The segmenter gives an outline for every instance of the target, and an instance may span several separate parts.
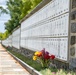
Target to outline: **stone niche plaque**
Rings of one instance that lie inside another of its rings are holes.
[[[71,45],[74,45],[75,43],[75,36],[71,36]]]
[[[72,0],[72,8],[75,8],[76,6],[76,0]]]
[[[71,14],[71,20],[75,20],[75,14]]]
[[[76,23],[72,23],[71,26],[71,31],[72,33],[76,33]]]
[[[76,18],[76,9],[75,11],[71,13],[71,20],[75,20]]]
[[[75,47],[72,47],[70,50],[70,55],[73,56],[75,55]]]

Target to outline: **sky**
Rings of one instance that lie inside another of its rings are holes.
[[[4,23],[8,21],[10,18],[10,16],[6,14],[2,14],[0,17],[0,32],[4,33],[5,31],[5,27]],[[7,0],[0,0],[0,6],[4,7],[2,8],[7,8],[6,3]]]

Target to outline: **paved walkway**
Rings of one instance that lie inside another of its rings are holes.
[[[26,71],[17,61],[13,59],[14,58],[10,56],[12,55],[10,55],[6,52],[5,48],[2,47],[0,43],[0,75],[30,75],[29,72]]]

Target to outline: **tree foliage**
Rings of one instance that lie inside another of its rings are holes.
[[[20,12],[21,10],[20,20],[25,16],[27,15],[29,10],[31,10],[31,4],[32,6],[31,0],[22,0],[22,4],[21,8]]]
[[[31,6],[32,9],[38,5],[42,0],[31,0],[32,5]]]
[[[5,29],[9,31],[11,34],[13,30],[13,29],[17,27],[19,24],[21,12],[20,9],[22,8],[20,8],[22,5],[22,0],[8,0],[7,3],[7,7],[8,5],[7,9],[9,10],[9,15],[10,13],[11,19],[7,22],[5,24]]]
[[[2,7],[0,5],[0,16],[2,14],[6,14],[4,13],[8,14],[8,11]]]
[[[4,32],[6,33],[0,33],[0,40],[4,40],[5,39],[9,36],[9,32],[7,31]]]
[[[36,4],[37,5],[43,0],[8,0],[6,6],[7,4],[7,9],[2,9],[4,8],[0,7],[0,12],[1,10],[0,14],[5,13],[7,14],[7,12],[10,16],[11,17],[10,20],[8,20],[5,24],[5,29],[9,32],[7,33],[12,33],[12,32],[14,29],[15,28],[20,25],[19,22],[22,18],[23,18],[30,12],[32,12],[30,11],[34,9],[35,6],[36,8]],[[6,33],[6,32],[5,31],[5,33]]]

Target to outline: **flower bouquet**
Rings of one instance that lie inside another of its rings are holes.
[[[49,66],[50,62],[51,59],[52,61],[55,57],[55,55],[50,55],[49,52],[45,51],[45,47],[43,50],[39,51],[37,51],[34,53],[33,60],[37,60],[41,63],[42,67],[46,68],[47,67]]]

